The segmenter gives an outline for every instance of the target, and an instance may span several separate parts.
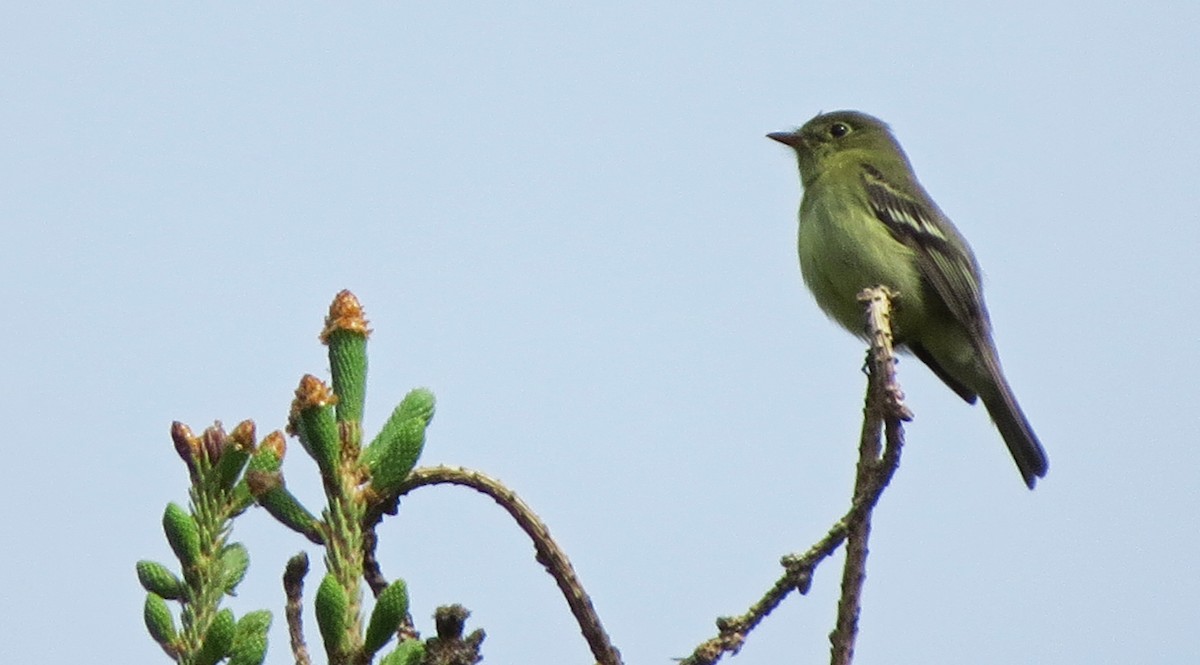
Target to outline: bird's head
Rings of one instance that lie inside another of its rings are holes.
[[[876,160],[896,157],[907,162],[903,152],[887,124],[877,118],[860,112],[842,110],[818,115],[794,131],[769,133],[767,137],[793,148],[797,155],[802,180],[806,185],[823,171],[830,168],[843,158],[849,158],[872,162]]]

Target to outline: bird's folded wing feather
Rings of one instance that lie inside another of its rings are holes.
[[[862,176],[871,209],[875,216],[896,239],[914,251],[922,275],[946,304],[952,314],[973,333],[980,334],[984,340],[990,336],[990,327],[982,297],[978,268],[965,243],[943,217],[935,205],[921,201],[905,193],[889,182],[879,170],[864,163]]]

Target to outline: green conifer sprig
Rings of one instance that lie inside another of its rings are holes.
[[[190,483],[188,509],[171,501],[164,511],[162,525],[168,542],[183,575],[177,575],[165,564],[147,560],[137,562],[136,571],[140,583],[147,592],[144,615],[149,634],[171,658],[186,665],[212,665],[230,656],[239,625],[231,610],[219,608],[224,595],[232,595],[247,573],[250,560],[245,546],[228,541],[233,519],[251,503],[243,473],[256,450],[254,422],[244,421],[227,434],[218,422],[197,436],[184,423],[175,422],[170,429],[174,447],[188,468]],[[241,636],[242,643],[262,643],[261,653],[265,656],[269,612],[266,620],[248,623]],[[258,665],[263,660],[251,658],[258,652],[246,646],[238,665]],[[169,607],[168,600],[179,603],[179,623]]]

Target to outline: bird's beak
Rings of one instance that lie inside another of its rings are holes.
[[[798,132],[775,132],[765,135],[769,138],[793,148],[799,148],[803,141],[801,136]]]

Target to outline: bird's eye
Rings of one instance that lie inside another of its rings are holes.
[[[831,135],[835,138],[840,138],[850,133],[851,129],[847,124],[840,122],[836,122],[831,125],[829,130]]]

